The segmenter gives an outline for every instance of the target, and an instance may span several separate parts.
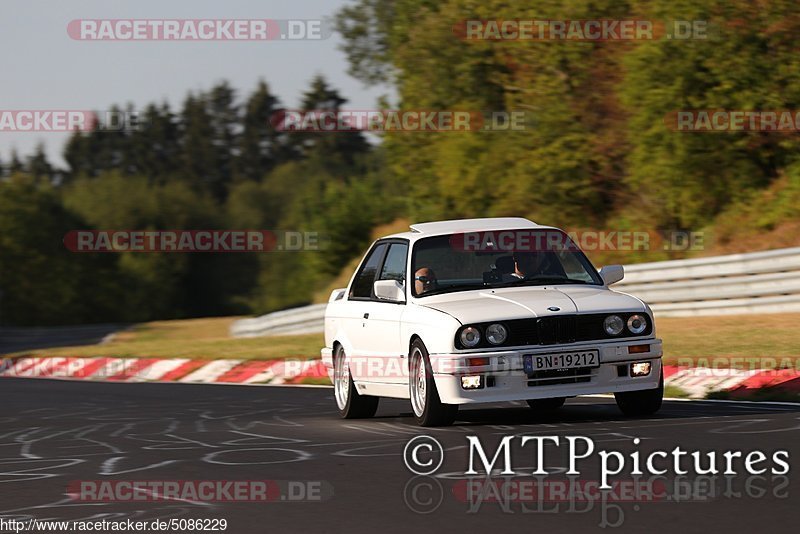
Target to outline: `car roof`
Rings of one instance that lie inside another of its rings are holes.
[[[511,230],[543,228],[550,228],[521,217],[499,217],[495,218],[480,218],[451,220],[417,223],[410,225],[410,231],[395,234],[383,237],[382,239],[391,238],[402,238],[412,240],[433,236],[466,232]]]

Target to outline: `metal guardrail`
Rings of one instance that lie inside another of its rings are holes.
[[[325,309],[328,304],[316,304],[272,313],[258,317],[238,320],[232,324],[230,332],[233,337],[253,337],[283,334],[283,335],[292,334],[318,333],[323,331]]]
[[[649,304],[657,317],[707,315],[800,312],[800,247],[761,252],[638,264],[625,266],[625,278],[612,287],[616,290],[634,295]],[[260,317],[235,321],[230,334],[238,338],[279,334],[314,333],[323,332],[325,303],[268,314]]]
[[[614,285],[614,289],[635,295],[649,304],[657,316],[723,315],[727,314],[776,313],[800,311],[800,247],[761,252],[631,265],[626,267],[625,279]]]

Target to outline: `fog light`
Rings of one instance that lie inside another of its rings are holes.
[[[631,376],[636,377],[649,375],[651,368],[651,362],[647,361],[648,362],[638,362],[632,363],[630,368]]]
[[[463,389],[479,389],[483,388],[483,375],[473,375],[471,376],[461,376],[461,385]]]

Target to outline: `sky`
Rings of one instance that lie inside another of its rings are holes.
[[[110,42],[73,40],[67,33],[67,23],[75,19],[329,19],[348,1],[344,0],[130,0],[3,0],[0,29],[0,110],[32,110],[73,109],[107,110],[113,105],[131,104],[138,110],[150,103],[168,101],[174,110],[182,103],[188,92],[208,90],[217,82],[227,80],[242,99],[255,88],[259,79],[263,78],[285,107],[298,106],[300,96],[316,74],[321,74],[350,101],[344,107],[352,109],[372,109],[381,95],[393,93],[387,86],[369,87],[347,74],[348,64],[337,33],[324,40],[280,41],[152,41]],[[50,132],[0,132],[0,160],[7,162],[14,147],[21,157],[31,153],[41,141],[51,162],[65,167],[61,152],[69,134]]]

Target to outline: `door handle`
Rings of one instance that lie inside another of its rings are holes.
[[[363,316],[364,319],[368,319],[369,317],[369,313],[364,313]]]

